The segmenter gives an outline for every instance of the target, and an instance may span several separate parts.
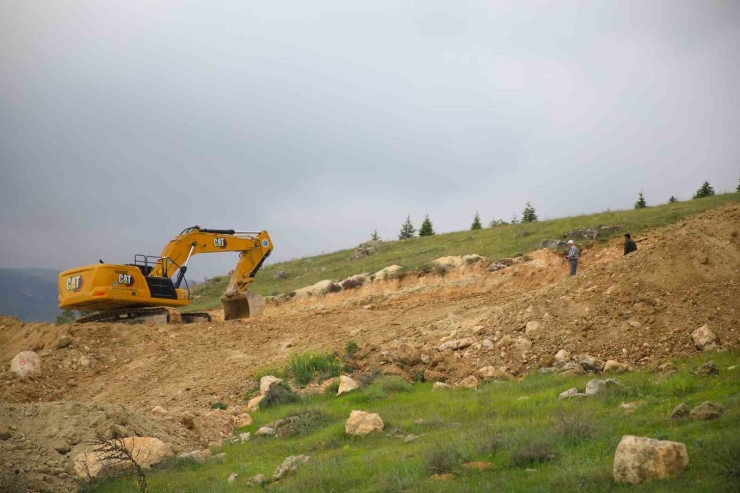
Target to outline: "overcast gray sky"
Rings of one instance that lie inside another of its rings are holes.
[[[134,253],[157,254],[167,241],[187,226],[269,230],[276,246],[273,261],[347,248],[367,239],[375,227],[383,238],[395,238],[408,212],[418,226],[427,212],[439,232],[467,229],[477,209],[485,222],[494,217],[508,219],[530,200],[542,218],[630,207],[641,188],[650,204],[665,203],[671,194],[687,200],[706,178],[720,191],[736,188],[740,163],[740,7],[739,1],[415,1],[174,2],[166,1],[0,0],[0,164],[3,170],[0,200],[0,267],[40,266],[64,269],[97,261],[130,262]],[[223,273],[235,264],[232,256],[200,256],[191,263],[196,276]]]

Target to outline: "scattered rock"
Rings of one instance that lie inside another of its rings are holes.
[[[447,374],[442,372],[431,370],[427,368],[423,373],[425,381],[432,382],[443,382],[447,380]]]
[[[283,280],[288,278],[288,274],[284,271],[277,271],[273,276],[273,280]]]
[[[567,249],[567,244],[565,241],[556,239],[548,239],[541,241],[537,249],[546,249],[554,251],[557,250],[563,250]]]
[[[603,360],[587,355],[581,358],[580,363],[583,369],[588,372],[593,372],[597,373],[603,371],[605,364]]]
[[[366,435],[373,432],[382,431],[384,428],[384,424],[378,413],[370,413],[357,410],[353,410],[345,424],[345,433],[352,435]]]
[[[454,349],[452,350],[462,349],[466,348],[472,345],[476,341],[472,338],[466,338],[459,340],[454,340],[448,341],[439,346],[438,351],[442,352],[448,349]]]
[[[30,351],[22,351],[13,358],[10,363],[10,372],[17,378],[21,380],[38,377],[41,375],[41,360],[37,353]]]
[[[606,382],[603,380],[599,380],[593,379],[595,380],[590,380],[587,384],[585,388],[585,394],[589,396],[593,396],[599,394],[602,390],[606,388]]]
[[[228,484],[232,484],[237,481],[238,475],[237,473],[233,473],[228,476],[227,481]]]
[[[251,438],[251,436],[250,432],[246,432],[234,436],[227,439],[225,443],[230,444],[239,444],[248,442]]]
[[[689,461],[686,446],[682,443],[625,435],[621,440],[615,452],[613,467],[614,480],[619,483],[637,484],[652,480],[677,476],[685,469]]]
[[[234,427],[239,428],[251,425],[253,422],[252,416],[247,413],[240,413],[234,417]]]
[[[150,412],[153,415],[162,418],[166,417],[170,414],[169,413],[166,409],[161,406],[158,405],[151,409]]]
[[[410,443],[414,441],[419,437],[417,436],[412,434],[408,434],[404,439],[404,443]]]
[[[684,403],[680,403],[673,409],[668,418],[669,419],[674,420],[683,419],[689,417],[690,413],[689,407]]]
[[[513,343],[513,339],[508,335],[504,335],[497,343],[496,341],[495,347],[499,348],[502,347],[507,346]]]
[[[572,388],[563,392],[559,395],[558,400],[561,400],[575,398],[584,398],[588,397],[587,395],[583,393],[579,393],[577,389],[576,388]]]
[[[557,352],[555,356],[555,360],[556,364],[562,365],[570,361],[571,355],[568,351],[562,349]]]
[[[247,485],[251,487],[260,486],[264,485],[266,481],[266,480],[265,476],[261,474],[257,474],[251,478],[247,481]]]
[[[669,361],[659,366],[658,369],[661,373],[667,374],[677,372],[678,370],[675,364],[674,363]]]
[[[484,380],[496,379],[503,380],[510,380],[515,377],[513,375],[495,368],[496,367],[490,366],[485,367],[481,368],[477,371],[478,377]]]
[[[375,281],[382,281],[387,279],[403,269],[404,268],[398,265],[393,265],[384,268],[374,274],[373,277]]]
[[[260,381],[260,393],[263,397],[274,385],[282,384],[283,380],[273,376],[263,376]]]
[[[191,460],[199,463],[204,463],[206,460],[206,458],[200,450],[197,450],[189,452],[180,454],[177,459]]]
[[[172,448],[157,438],[151,437],[128,437],[121,439],[122,445],[131,452],[137,462],[142,468],[146,469],[158,463],[163,459],[173,455]],[[94,478],[110,470],[127,467],[131,464],[105,458],[107,457],[93,449],[87,452],[82,452],[76,455],[73,461],[74,470],[77,476],[83,478],[90,477]]]
[[[641,401],[635,401],[633,402],[625,403],[621,403],[619,407],[623,409],[624,409],[627,414],[632,414],[635,412],[636,408],[642,405],[644,403]]]
[[[581,376],[586,374],[586,373],[582,366],[574,362],[568,362],[558,368],[556,376],[561,377],[566,377]]]
[[[278,433],[277,432],[274,428],[263,426],[256,431],[255,435],[258,436],[274,436]]]
[[[349,260],[352,261],[358,260],[367,257],[376,253],[377,249],[382,245],[382,241],[378,240],[368,240],[368,241],[361,243],[355,250]]]
[[[711,420],[716,419],[722,416],[726,410],[724,406],[718,403],[706,401],[690,410],[690,415],[693,420]]]
[[[705,363],[695,370],[694,373],[696,375],[701,375],[705,376],[714,375],[719,375],[719,371],[715,364],[713,360],[710,360]]]
[[[536,332],[540,329],[541,325],[540,322],[536,321],[528,321],[525,327],[525,333],[526,335],[530,335]]]
[[[528,351],[532,346],[532,342],[524,337],[520,337],[516,340],[515,344],[516,348],[521,351]]]
[[[711,331],[707,325],[704,325],[694,331],[691,335],[696,348],[702,351],[706,351],[707,352],[717,350],[717,336]]]
[[[299,455],[297,456],[290,456],[285,459],[282,464],[278,466],[275,470],[273,474],[273,480],[277,481],[287,475],[291,475],[296,473],[299,466],[308,463],[311,457],[303,455]]]
[[[492,341],[488,339],[484,339],[482,342],[482,348],[488,350],[492,349],[494,346]]]
[[[337,395],[341,395],[350,392],[355,389],[359,388],[359,384],[351,378],[343,375],[338,378],[340,379],[339,384]]]
[[[448,390],[452,388],[451,386],[445,383],[439,382],[435,382],[432,388],[432,391],[441,391]]]
[[[86,367],[90,366],[91,362],[89,358],[86,356],[84,355],[79,358],[78,362],[81,366]]]
[[[65,334],[55,343],[54,348],[57,349],[61,349],[66,348],[72,344],[73,340],[71,336]]]
[[[458,387],[469,388],[477,388],[479,384],[479,383],[477,379],[474,375],[470,375],[461,381],[457,384]]]
[[[402,378],[406,378],[406,373],[400,367],[395,364],[384,366],[382,371],[383,375],[397,376]]]
[[[251,399],[250,399],[247,405],[247,410],[251,412],[255,412],[255,411],[259,410],[259,405],[261,402],[265,397],[264,395],[259,395],[255,397]]]
[[[631,367],[627,364],[623,363],[613,360],[609,360],[605,363],[602,371],[605,373],[621,373],[631,371]]]

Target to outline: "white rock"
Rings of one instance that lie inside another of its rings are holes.
[[[712,351],[717,349],[717,343],[716,345],[717,338],[715,334],[711,331],[707,325],[705,325],[695,330],[692,334],[692,338],[697,349],[704,351]]]
[[[156,406],[150,410],[150,413],[155,416],[163,418],[169,415],[169,413],[166,409],[161,406],[158,405]]]
[[[269,390],[269,389],[275,385],[279,385],[283,380],[273,376],[263,376],[260,381],[260,394],[264,396]]]
[[[382,269],[374,274],[374,280],[379,281],[386,280],[390,276],[398,271],[402,270],[402,267],[398,265],[391,265]]]
[[[265,426],[258,429],[255,434],[257,436],[275,436],[277,432],[275,429],[268,427]]]
[[[248,442],[251,438],[251,434],[250,432],[246,432],[234,436],[227,439],[225,443],[232,444],[239,444]]]
[[[239,428],[251,425],[253,421],[252,417],[247,413],[240,413],[234,417],[234,427]]]
[[[484,339],[482,343],[482,348],[486,350],[489,350],[493,348],[494,346],[493,342],[492,341],[488,339]]]
[[[555,358],[556,362],[561,363],[565,363],[571,360],[571,354],[567,351],[563,349],[560,349],[555,356]]]
[[[536,332],[540,329],[541,325],[540,322],[536,321],[530,321],[526,323],[525,331],[525,335],[529,335]]]
[[[13,358],[10,363],[10,372],[17,378],[22,380],[28,378],[34,378],[41,375],[41,360],[37,353],[30,351],[22,351]]]
[[[345,433],[352,435],[366,435],[373,432],[383,431],[384,427],[384,424],[378,413],[370,413],[357,410],[353,410],[345,424]]]
[[[682,443],[625,435],[619,443],[615,453],[613,467],[613,474],[615,482],[637,484],[652,480],[677,476],[685,469],[689,461],[686,446]]]
[[[604,380],[599,380],[595,379],[589,381],[586,386],[585,390],[585,394],[589,396],[596,395],[606,388],[607,384]]]
[[[341,395],[345,393],[351,392],[353,390],[359,388],[359,384],[351,378],[343,375],[339,377],[340,381],[338,390],[337,395]]]
[[[613,360],[608,360],[605,364],[603,370],[604,373],[620,373],[628,371],[631,371],[631,367],[627,364],[621,363],[617,361]]]
[[[457,385],[458,387],[467,388],[477,388],[479,384],[479,383],[476,377],[472,375],[471,375],[460,381]]]
[[[452,388],[450,385],[440,382],[435,382],[432,387],[432,391],[439,391],[448,390]]]
[[[199,463],[204,463],[206,459],[202,452],[199,450],[189,452],[180,454],[178,457],[180,459],[192,460]]]
[[[578,389],[576,388],[572,388],[563,392],[559,395],[558,400],[561,400],[570,398],[574,397],[579,394],[578,393]]]
[[[84,355],[80,357],[78,361],[81,366],[85,367],[89,366],[91,362],[89,358],[86,356]]]
[[[247,405],[247,410],[251,412],[255,412],[255,411],[259,410],[259,406],[260,402],[266,397],[263,395],[259,395],[255,397],[251,399],[250,399]]]
[[[227,483],[230,484],[232,484],[237,481],[238,475],[237,473],[231,473],[227,479]]]

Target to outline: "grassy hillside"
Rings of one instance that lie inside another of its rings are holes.
[[[412,269],[441,256],[476,254],[494,258],[506,257],[533,250],[543,239],[561,238],[565,232],[594,226],[618,224],[622,229],[610,235],[621,235],[626,232],[635,234],[672,223],[695,213],[731,202],[740,201],[740,193],[732,193],[702,199],[651,207],[639,210],[611,211],[588,215],[556,219],[534,223],[502,226],[478,231],[464,231],[402,241],[386,241],[376,254],[356,261],[349,260],[354,250],[343,250],[329,254],[267,265],[259,273],[252,289],[265,296],[283,294],[325,279],[339,280],[361,272],[375,272],[387,266],[395,264]],[[193,291],[198,296],[188,309],[193,310],[211,309],[221,306],[219,298],[228,283],[228,277],[222,276],[210,280]],[[284,271],[287,275],[286,279],[274,280],[273,275],[279,271]]]
[[[225,461],[201,464],[172,462],[148,474],[150,492],[204,492],[259,491],[247,487],[247,479],[260,472],[269,479],[277,466],[289,455],[309,455],[312,460],[295,475],[270,485],[270,491],[307,493],[336,491],[373,492],[476,492],[483,491],[524,492],[579,491],[697,492],[737,491],[740,471],[740,403],[739,354],[728,352],[712,356],[721,374],[714,376],[693,376],[693,370],[709,358],[676,361],[679,372],[669,376],[637,372],[619,376],[622,386],[584,400],[558,400],[559,393],[574,386],[582,391],[590,376],[567,379],[533,374],[522,381],[493,382],[482,385],[477,391],[468,388],[431,393],[431,383],[412,384],[383,377],[367,387],[344,396],[316,395],[300,402],[253,413],[254,424],[239,431],[252,431],[253,438],[245,444],[223,446]],[[612,476],[613,456],[619,440],[626,434],[683,442],[687,448],[690,463],[679,477],[636,486],[615,483]],[[362,437],[346,436],[343,426],[352,409],[379,413],[385,424],[385,431]],[[705,401],[720,402],[728,411],[714,421],[667,420],[672,409],[682,401],[692,408]],[[281,438],[254,437],[255,430],[271,421],[295,415],[302,415],[297,435]],[[118,478],[91,488],[94,492],[117,493],[138,491],[134,480]],[[464,466],[472,460],[495,464],[484,470]],[[641,403],[629,414],[620,404],[637,402]],[[452,474],[445,482],[431,479],[433,474]],[[235,484],[226,484],[228,475],[238,473]],[[406,442],[408,434],[418,438]]]

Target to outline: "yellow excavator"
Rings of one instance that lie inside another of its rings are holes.
[[[158,323],[187,323],[212,320],[208,313],[181,313],[177,309],[189,305],[191,297],[185,276],[191,256],[204,253],[240,252],[238,263],[232,274],[227,289],[221,297],[225,320],[257,317],[263,312],[265,301],[259,294],[247,291],[264,262],[273,250],[273,244],[267,232],[206,229],[195,226],[184,230],[166,245],[159,256],[135,255],[133,264],[118,264],[100,263],[67,270],[58,275],[58,300],[60,308],[96,313],[78,318],[75,323],[97,322]]]

